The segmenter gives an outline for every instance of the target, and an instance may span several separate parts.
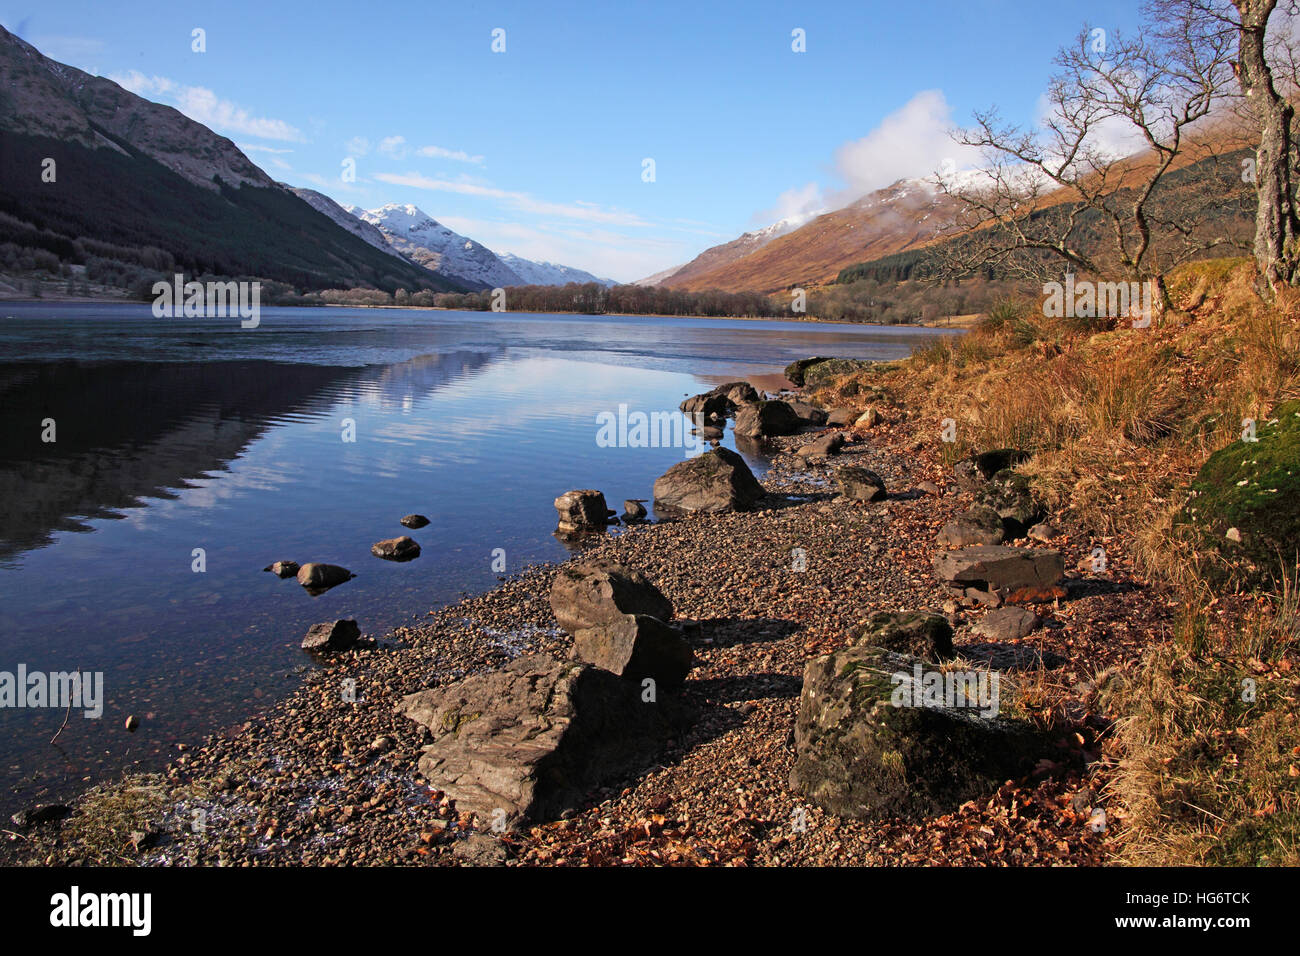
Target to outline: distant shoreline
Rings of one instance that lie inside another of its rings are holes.
[[[970,328],[977,317],[965,316],[953,316],[950,324],[942,324],[942,320],[886,325],[811,316],[791,316],[785,317],[722,315],[670,315],[655,313],[591,312],[550,312],[518,310],[515,314],[624,318],[707,319],[761,322],[788,322],[808,324],[831,324],[880,328],[919,329],[923,328],[954,329]],[[148,301],[121,297],[48,295],[38,297],[0,294],[0,303],[38,303],[119,304],[148,305]],[[509,310],[503,313],[493,313],[489,310],[454,309],[437,306],[427,306],[325,303],[302,304],[286,303],[269,306],[275,308],[324,308],[462,312],[492,314],[510,314]]]

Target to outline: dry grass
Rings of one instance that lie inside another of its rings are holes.
[[[1118,535],[1127,541],[1141,575],[1168,588],[1187,611],[1174,633],[1153,634],[1151,651],[1141,665],[1110,680],[1108,694],[1122,760],[1113,787],[1130,812],[1126,859],[1146,863],[1295,863],[1300,860],[1300,811],[1296,799],[1300,743],[1296,684],[1287,677],[1295,656],[1300,607],[1293,580],[1280,593],[1235,600],[1214,595],[1195,571],[1189,544],[1172,529],[1192,479],[1211,452],[1239,438],[1244,418],[1261,419],[1282,402],[1300,396],[1300,294],[1285,294],[1270,308],[1254,292],[1254,267],[1247,260],[1214,260],[1186,265],[1167,277],[1173,309],[1148,328],[1096,328],[1096,321],[1045,318],[1037,302],[1000,303],[970,334],[932,343],[892,369],[844,377],[821,391],[824,403],[847,404],[871,389],[882,389],[921,420],[938,446],[946,419],[956,423],[956,440],[939,446],[949,463],[978,450],[1013,446],[1035,453],[1023,469],[1033,488],[1060,520],[1094,536]],[[1245,679],[1255,679],[1258,692],[1252,704],[1241,699]]]

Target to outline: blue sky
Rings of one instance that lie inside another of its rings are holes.
[[[0,0],[0,23],[51,56],[173,106],[234,140],[273,177],[368,209],[389,201],[408,202],[497,251],[557,261],[626,282],[688,260],[705,248],[782,217],[833,208],[905,176],[930,176],[949,156],[966,166],[945,133],[990,104],[1017,122],[1035,120],[1055,51],[1086,23],[1109,30],[1131,28],[1137,16],[1132,2],[891,2],[603,3],[279,2],[235,0],[214,3]],[[206,53],[192,51],[193,29],[205,30]],[[806,53],[792,51],[793,30],[805,31]],[[356,182],[343,181],[343,161],[356,160]],[[491,50],[496,28],[505,30],[505,52]],[[642,178],[646,158],[654,159],[654,182]]]

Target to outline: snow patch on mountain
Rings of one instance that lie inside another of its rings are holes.
[[[502,287],[521,284],[518,277],[488,248],[451,230],[411,204],[390,203],[374,210],[359,210],[354,213],[363,221],[377,228],[385,237],[390,245],[405,257],[431,270],[453,278],[479,289]]]
[[[499,254],[501,261],[516,274],[524,285],[555,285],[597,283],[607,286],[617,285],[616,280],[600,278],[584,270],[544,261],[540,262],[523,258],[510,253]]]

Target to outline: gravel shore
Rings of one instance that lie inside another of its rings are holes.
[[[1133,579],[1121,542],[1105,541],[1109,570],[1073,584],[1070,599],[1038,608],[1048,625],[1013,644],[991,647],[969,632],[985,611],[946,608],[956,625],[955,647],[963,657],[1000,667],[1046,654],[1065,660],[1059,667],[1024,670],[1025,701],[1043,700],[1040,716],[1059,737],[1059,752],[1024,779],[1008,782],[992,799],[925,822],[845,820],[807,804],[788,787],[793,729],[805,660],[845,645],[848,630],[877,611],[943,609],[947,599],[929,563],[939,528],[971,502],[954,487],[937,444],[918,441],[919,425],[898,412],[847,445],[834,464],[860,464],[880,474],[890,494],[883,502],[840,500],[833,490],[828,463],[792,455],[816,433],[772,440],[768,510],[614,529],[584,552],[640,569],[672,600],[696,653],[696,666],[681,692],[701,713],[698,722],[640,774],[592,795],[590,805],[564,819],[501,836],[426,786],[416,772],[424,729],[392,710],[403,695],[501,665],[525,651],[567,654],[572,640],[557,627],[547,599],[554,567],[541,567],[332,658],[291,696],[233,733],[178,752],[167,771],[91,790],[62,824],[8,839],[9,862],[233,865],[430,864],[581,865],[831,865],[1104,863],[1123,834],[1123,816],[1111,809],[1104,831],[1088,825],[1106,801],[1105,721],[1092,710],[1096,674],[1135,659],[1173,609],[1159,591]],[[1051,545],[1064,552],[1068,569],[1099,542],[1071,538],[1068,527]]]

